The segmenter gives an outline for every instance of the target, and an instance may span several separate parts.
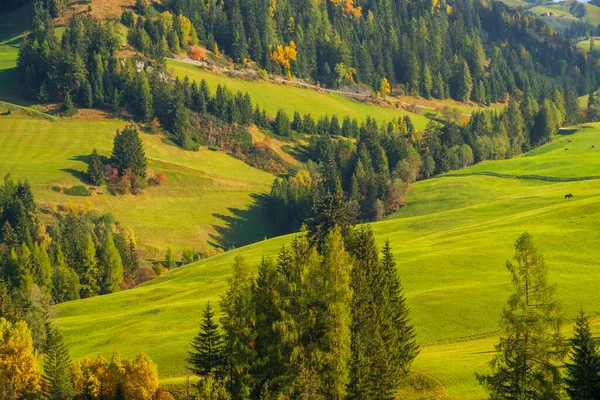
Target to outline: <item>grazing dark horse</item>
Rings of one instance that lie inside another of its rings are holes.
[[[563,149],[566,151],[567,151],[570,149],[568,148]]]
[[[565,199],[572,199],[574,197],[573,194],[570,193],[565,195]]]
[[[571,143],[572,141],[573,140],[568,140],[568,143]]]
[[[592,148],[590,149],[595,149],[595,145],[594,145],[590,147]]]

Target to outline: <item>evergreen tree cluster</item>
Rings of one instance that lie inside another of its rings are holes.
[[[0,203],[2,229],[0,237],[0,281],[5,289],[7,305],[10,301],[17,306],[29,308],[32,294],[44,300],[48,295],[56,302],[60,302],[118,291],[122,285],[129,286],[134,285],[139,262],[135,242],[116,225],[112,217],[107,214],[103,215],[93,212],[81,214],[77,212],[55,212],[51,223],[42,227],[38,222],[35,202],[29,184],[20,182],[16,184],[7,176],[0,188],[2,195]]]
[[[409,116],[379,125],[372,117],[360,124],[346,117],[340,129],[334,130],[339,134],[358,139],[355,143],[334,137],[331,126],[337,126],[337,118],[322,117],[316,125],[327,127],[311,137],[305,153],[311,158],[305,168],[292,175],[275,179],[268,200],[270,214],[279,233],[295,232],[311,217],[314,204],[325,194],[340,195],[349,213],[360,221],[377,221],[394,212],[404,203],[403,199],[407,186],[417,180],[464,168],[476,162],[509,158],[523,153],[548,142],[563,124],[575,124],[581,119],[576,92],[572,89],[555,88],[539,99],[527,93],[519,97],[512,97],[504,112],[477,111],[473,113],[468,122],[463,122],[461,114],[446,110],[441,113],[442,123],[431,121],[422,133],[415,130]],[[292,124],[294,128],[311,120],[310,116],[303,118],[296,112]]]
[[[420,2],[382,2],[375,0],[362,0],[309,2],[293,0],[270,1],[246,0],[220,2],[188,0],[173,0],[168,3],[168,12],[137,24],[145,26],[146,45],[137,47],[175,51],[198,40],[210,49],[217,48],[236,61],[251,59],[271,73],[283,73],[287,70],[301,78],[310,78],[333,87],[355,82],[365,83],[379,91],[384,80],[408,93],[419,94],[427,97],[448,98],[486,103],[501,100],[507,94],[515,95],[517,91],[528,91],[537,97],[544,89],[547,75],[555,76],[584,94],[596,85],[595,60],[593,56],[586,57],[558,33],[532,14],[522,10],[514,10],[499,2],[486,2],[431,0]],[[281,61],[280,49],[293,47],[296,56]],[[167,28],[172,27],[170,40]]]
[[[385,245],[381,259],[370,228],[348,234],[346,249],[340,228],[334,227],[324,237],[320,247],[311,246],[307,237],[296,237],[289,248],[283,247],[276,261],[266,258],[261,261],[256,278],[249,275],[248,268],[242,257],[236,258],[228,290],[221,304],[221,329],[209,304],[204,312],[200,332],[193,341],[188,363],[190,369],[202,378],[198,386],[204,391],[209,383],[214,393],[217,387],[225,387],[232,398],[283,398],[340,399],[345,398],[392,399],[403,375],[419,352],[389,242]]]

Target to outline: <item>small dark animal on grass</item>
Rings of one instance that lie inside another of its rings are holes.
[[[594,145],[590,147],[592,148],[590,149],[595,149],[595,145]]]
[[[568,143],[571,143],[572,141],[573,140],[568,140]]]
[[[573,194],[570,193],[565,195],[565,199],[572,199],[574,197]]]
[[[563,149],[566,151],[567,151],[570,149],[568,148]]]

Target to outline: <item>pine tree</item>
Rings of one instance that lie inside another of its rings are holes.
[[[348,208],[345,202],[343,193],[327,193],[316,198],[311,211],[311,215],[307,221],[307,225],[309,232],[309,240],[312,245],[316,245],[320,248],[324,242],[327,235],[334,227],[338,226],[341,230],[343,236],[347,235],[352,227],[355,223],[355,216]]]
[[[224,357],[223,353],[224,347],[224,341],[218,324],[214,318],[214,313],[211,308],[210,302],[208,302],[203,313],[203,319],[201,325],[201,329],[197,336],[192,340],[191,345],[193,350],[188,353],[187,363],[190,370],[198,376],[206,376],[211,375],[219,376],[224,373]]]
[[[176,266],[175,261],[175,257],[173,251],[170,247],[168,247],[166,253],[165,260],[165,264],[168,269],[171,269],[175,267]]]
[[[274,132],[278,135],[285,137],[289,137],[291,134],[291,125],[289,119],[287,115],[283,109],[279,109],[276,115],[274,126]]]
[[[182,99],[177,99],[175,103],[172,134],[175,142],[185,149],[189,147],[188,129],[189,123],[189,112],[183,103]]]
[[[69,92],[67,92],[65,96],[62,111],[67,115],[71,115],[75,113],[76,111]]]
[[[459,101],[468,102],[471,97],[471,93],[473,89],[473,84],[472,77],[467,64],[466,61],[462,60],[458,64],[454,79],[454,98]]]
[[[102,185],[105,181],[105,175],[104,166],[98,153],[96,149],[94,149],[90,157],[90,162],[89,160],[87,174],[89,179],[94,185],[98,186]]]
[[[253,315],[251,297],[251,283],[248,268],[243,257],[237,255],[233,267],[233,276],[229,282],[229,288],[221,303],[221,308],[224,313],[221,323],[224,328],[226,356],[227,354],[226,366],[229,377],[229,389],[233,398],[248,398],[254,387],[254,378],[249,371],[255,355],[253,344],[255,339],[252,324]]]
[[[71,400],[75,394],[71,381],[71,361],[68,349],[64,343],[62,336],[58,329],[51,327],[48,323],[47,327],[46,344],[44,362],[44,374],[42,378],[42,387],[45,398],[51,400]]]
[[[100,273],[98,267],[98,261],[96,255],[96,248],[92,236],[88,233],[86,240],[85,250],[83,264],[83,270],[81,278],[82,288],[81,287],[82,297],[91,297],[100,292],[99,282],[98,282]]]
[[[577,320],[574,330],[575,334],[571,339],[571,362],[566,364],[568,376],[565,380],[567,386],[566,390],[572,400],[585,400],[600,399],[600,354],[592,336],[589,322],[589,318],[582,310]]]
[[[542,256],[535,247],[529,233],[524,233],[515,244],[516,253],[514,258],[516,265],[507,260],[507,268],[511,274],[515,292],[510,298],[503,312],[501,323],[504,332],[496,349],[496,354],[490,364],[492,371],[489,375],[477,375],[478,380],[490,394],[490,398],[507,399],[560,399],[561,383],[559,368],[556,362],[561,361],[566,353],[560,331],[561,320],[557,313],[557,305],[553,297],[555,287],[547,284],[547,268]]]
[[[89,80],[86,79],[82,86],[81,91],[81,104],[86,108],[92,108],[94,100],[92,87]]]
[[[434,83],[429,64],[425,64],[423,75],[423,86],[424,96],[427,98],[431,98]]]
[[[128,169],[132,171],[134,175],[142,178],[146,178],[146,168],[147,162],[143,145],[137,129],[134,125],[129,125],[121,131],[117,131],[114,142],[111,160],[114,167],[122,174]]]
[[[321,392],[325,399],[345,399],[350,378],[349,374],[351,357],[351,312],[352,292],[350,285],[352,266],[351,258],[345,250],[340,227],[336,227],[326,235],[323,246],[321,263],[307,272],[307,279],[311,284],[306,295],[306,304],[307,310],[311,310],[313,317],[306,333],[311,340],[308,350],[307,359],[312,370],[316,372],[321,384]]]
[[[104,245],[102,250],[100,262],[101,268],[101,274],[102,280],[100,286],[102,293],[106,294],[115,292],[120,290],[120,284],[123,279],[124,270],[123,266],[122,259],[115,245],[112,234],[109,232],[106,237]]]
[[[387,310],[383,316],[390,319],[392,332],[389,336],[391,340],[388,351],[394,364],[393,376],[397,378],[400,374],[400,370],[404,371],[408,370],[412,362],[419,353],[419,348],[416,342],[416,334],[410,320],[410,310],[407,305],[402,286],[399,278],[395,259],[392,253],[389,240],[386,240],[382,253],[382,257],[381,264],[383,277],[380,281],[384,283],[388,299]]]
[[[60,302],[79,299],[80,295],[80,279],[76,272],[70,267],[66,263],[64,255],[61,247],[59,244],[56,253],[56,258],[53,277],[53,296],[56,301]]]
[[[153,101],[149,83],[145,72],[136,74],[134,102],[135,100],[134,115],[140,122],[148,123],[152,120],[153,114]]]

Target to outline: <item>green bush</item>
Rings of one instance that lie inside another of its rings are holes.
[[[65,194],[73,196],[79,196],[86,197],[91,196],[91,193],[85,186],[77,185],[70,188],[65,188],[64,191]]]
[[[62,188],[59,186],[52,186],[52,190],[56,192],[62,192]]]

